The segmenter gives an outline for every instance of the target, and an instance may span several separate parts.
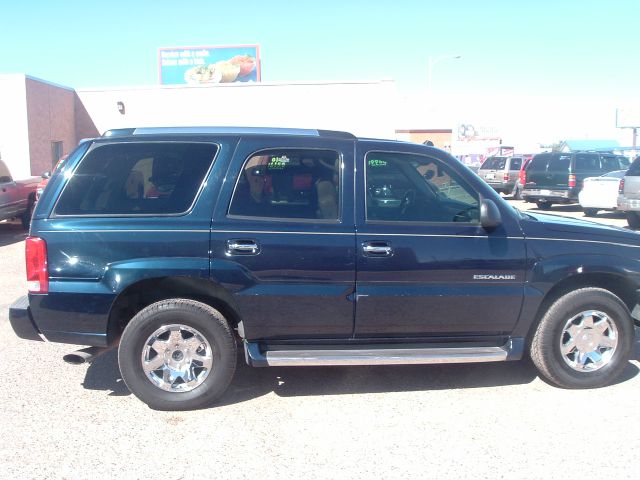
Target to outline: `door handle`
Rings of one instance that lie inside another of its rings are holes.
[[[388,242],[364,242],[363,245],[363,251],[366,256],[385,257],[393,256],[393,249]]]
[[[260,247],[258,243],[254,240],[246,239],[234,239],[227,241],[227,253],[237,255],[239,254],[244,255],[257,255],[260,251]]]

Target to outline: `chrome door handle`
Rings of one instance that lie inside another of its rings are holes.
[[[389,243],[383,242],[367,242],[363,244],[363,250],[365,255],[372,256],[378,256],[387,257],[393,255],[393,250]]]
[[[253,240],[246,240],[243,239],[239,240],[231,240],[227,241],[227,253],[232,254],[237,254],[254,255],[260,253],[260,248],[257,242]]]

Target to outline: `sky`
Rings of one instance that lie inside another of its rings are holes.
[[[0,0],[0,73],[23,73],[74,88],[147,85],[158,84],[157,48],[180,46],[260,44],[263,82],[367,80],[393,79],[401,95],[436,105],[431,112],[454,111],[456,116],[514,129],[514,122],[527,130],[537,125],[545,135],[621,135],[623,140],[631,135],[615,130],[615,108],[640,103],[640,35],[638,27],[640,8],[639,0],[435,1],[324,0],[320,2],[270,0],[169,2],[164,0],[91,2],[72,0],[19,2]],[[431,91],[427,92],[428,61],[460,54],[460,59],[445,58],[433,64]],[[545,111],[554,110],[545,122]]]

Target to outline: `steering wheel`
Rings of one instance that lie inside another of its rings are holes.
[[[415,202],[416,192],[412,189],[408,189],[405,193],[401,202],[400,207],[400,212],[403,217],[406,214],[410,206],[412,206]]]
[[[470,206],[455,214],[453,218],[453,222],[464,222],[468,223],[473,221],[479,219],[478,210],[479,210],[477,206]]]

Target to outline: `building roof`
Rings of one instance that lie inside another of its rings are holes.
[[[561,151],[611,151],[620,149],[620,145],[618,141],[614,140],[567,140],[561,143]]]

